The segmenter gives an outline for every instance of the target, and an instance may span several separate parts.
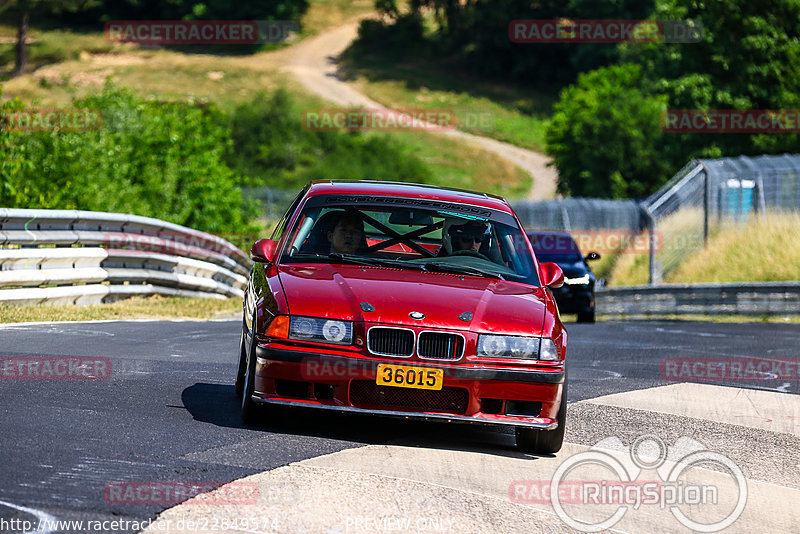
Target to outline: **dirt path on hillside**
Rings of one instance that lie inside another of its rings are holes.
[[[301,42],[280,52],[285,58],[284,68],[290,72],[309,90],[339,106],[374,108],[384,107],[369,98],[344,81],[338,73],[337,58],[357,36],[358,22],[352,22]],[[517,147],[507,143],[451,129],[441,134],[477,145],[520,167],[533,177],[533,186],[528,194],[528,199],[550,199],[555,195],[557,173],[554,167],[547,167],[551,160],[543,154]]]

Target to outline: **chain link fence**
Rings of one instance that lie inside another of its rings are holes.
[[[511,201],[512,206],[523,224],[527,230],[561,230],[569,232],[577,230],[596,230],[615,229],[637,231],[643,229],[643,222],[641,209],[636,201],[630,200],[617,200],[582,198],[567,198],[549,201]]]
[[[677,268],[686,256],[703,247],[710,234],[725,224],[743,224],[751,217],[771,211],[800,211],[800,155],[784,155],[693,160],[681,169],[665,186],[642,203],[642,208],[648,220],[647,226],[658,238],[658,243],[651,246],[649,284],[660,284],[664,277]]]

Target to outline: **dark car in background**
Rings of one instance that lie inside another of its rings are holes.
[[[595,322],[595,277],[587,262],[599,259],[600,255],[595,252],[590,252],[584,257],[577,244],[571,235],[566,232],[548,231],[536,231],[527,233],[538,260],[542,262],[553,262],[560,266],[565,276],[563,287],[550,289],[554,295],[561,313],[576,313],[578,322]]]

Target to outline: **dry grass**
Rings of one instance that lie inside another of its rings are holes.
[[[289,76],[280,72],[275,62],[266,60],[276,53],[266,52],[244,57],[229,57],[205,54],[185,54],[170,50],[143,50],[136,47],[128,47],[105,53],[82,53],[79,58],[49,65],[3,84],[3,99],[17,97],[32,106],[68,106],[73,99],[96,91],[110,78],[117,84],[129,87],[145,97],[185,100],[207,99],[227,108],[252,99],[252,95],[260,91],[270,91],[286,85],[293,91],[297,90]]]
[[[753,214],[743,227],[732,223],[721,228],[715,237],[709,241],[707,248],[694,254],[678,267],[669,278],[669,282],[686,283],[700,280],[706,282],[773,281],[800,280],[800,214],[769,214],[763,217]]]
[[[702,236],[703,218],[702,209],[688,208],[675,213],[659,221],[656,230],[660,245],[657,250],[656,260],[661,263],[664,283],[668,281],[676,268],[690,255],[702,247]],[[621,254],[611,270],[609,285],[618,286],[626,286],[647,284],[649,280],[649,256],[647,252],[637,253]]]
[[[157,296],[136,297],[112,303],[92,305],[44,305],[22,306],[0,305],[0,323],[52,321],[71,321],[145,319],[192,319],[203,320],[219,318],[231,318],[241,316],[242,302],[240,298],[212,299],[181,297],[165,297]]]
[[[602,254],[600,259],[589,262],[589,264],[596,278],[602,278],[608,280],[615,265],[621,254],[605,253]],[[583,251],[584,254],[589,251]]]
[[[471,133],[492,138],[532,150],[545,151],[545,130],[552,103],[549,99],[537,94],[530,90],[512,89],[478,81],[461,79],[450,74],[443,68],[425,64],[413,65],[397,65],[381,61],[362,68],[349,65],[358,74],[352,74],[351,83],[361,92],[384,106],[402,109],[429,109],[454,111],[459,129]],[[522,109],[537,109],[532,114],[520,111]]]
[[[697,210],[684,210],[666,219],[658,225],[664,239],[664,246],[656,258],[663,263],[664,283],[697,283],[800,280],[800,234],[796,231],[800,226],[800,214],[774,213],[762,216],[753,213],[745,225],[729,223],[712,228],[707,248],[702,249],[702,237],[698,230],[702,228],[702,214]],[[620,255],[610,274],[610,285],[619,286],[648,284],[648,254]]]
[[[303,19],[304,32],[311,34],[316,34],[329,28],[341,25],[361,15],[375,12],[374,7],[374,0],[311,0],[311,4]]]
[[[146,98],[213,102],[226,110],[251,100],[256,93],[286,87],[303,109],[326,107],[325,102],[310,94],[291,76],[282,70],[292,47],[242,56],[223,56],[211,54],[185,53],[169,49],[150,50],[134,45],[114,45],[104,42],[101,34],[69,34],[69,50],[64,51],[65,60],[44,65],[23,76],[3,83],[3,100],[18,97],[27,105],[33,107],[68,107],[75,98],[98,90],[109,77],[118,85],[129,87]],[[419,132],[411,134],[385,134],[396,136],[431,167],[435,183],[444,186],[481,190],[510,197],[524,196],[531,188],[531,179],[527,174],[496,155],[437,135]],[[372,2],[347,2],[343,0],[313,1],[305,21],[310,29],[321,30],[372,9]],[[33,29],[34,37],[50,42],[58,42],[49,32]],[[12,30],[0,27],[0,34]]]
[[[635,320],[640,321],[644,320],[655,321],[682,321],[701,322],[724,323],[764,323],[787,324],[800,324],[800,316],[760,315],[753,316],[739,315],[722,315],[678,314],[670,314],[666,315],[597,315],[597,322]]]

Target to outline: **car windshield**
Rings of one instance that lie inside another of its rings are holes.
[[[571,263],[582,261],[582,255],[577,245],[571,236],[564,234],[554,234],[546,233],[540,234],[534,233],[528,235],[537,258],[542,262]]]
[[[513,216],[505,212],[482,207],[422,199],[392,197],[321,195],[309,198],[290,230],[281,258],[281,263],[348,263],[460,274],[507,280],[539,286],[533,259],[523,233]]]

